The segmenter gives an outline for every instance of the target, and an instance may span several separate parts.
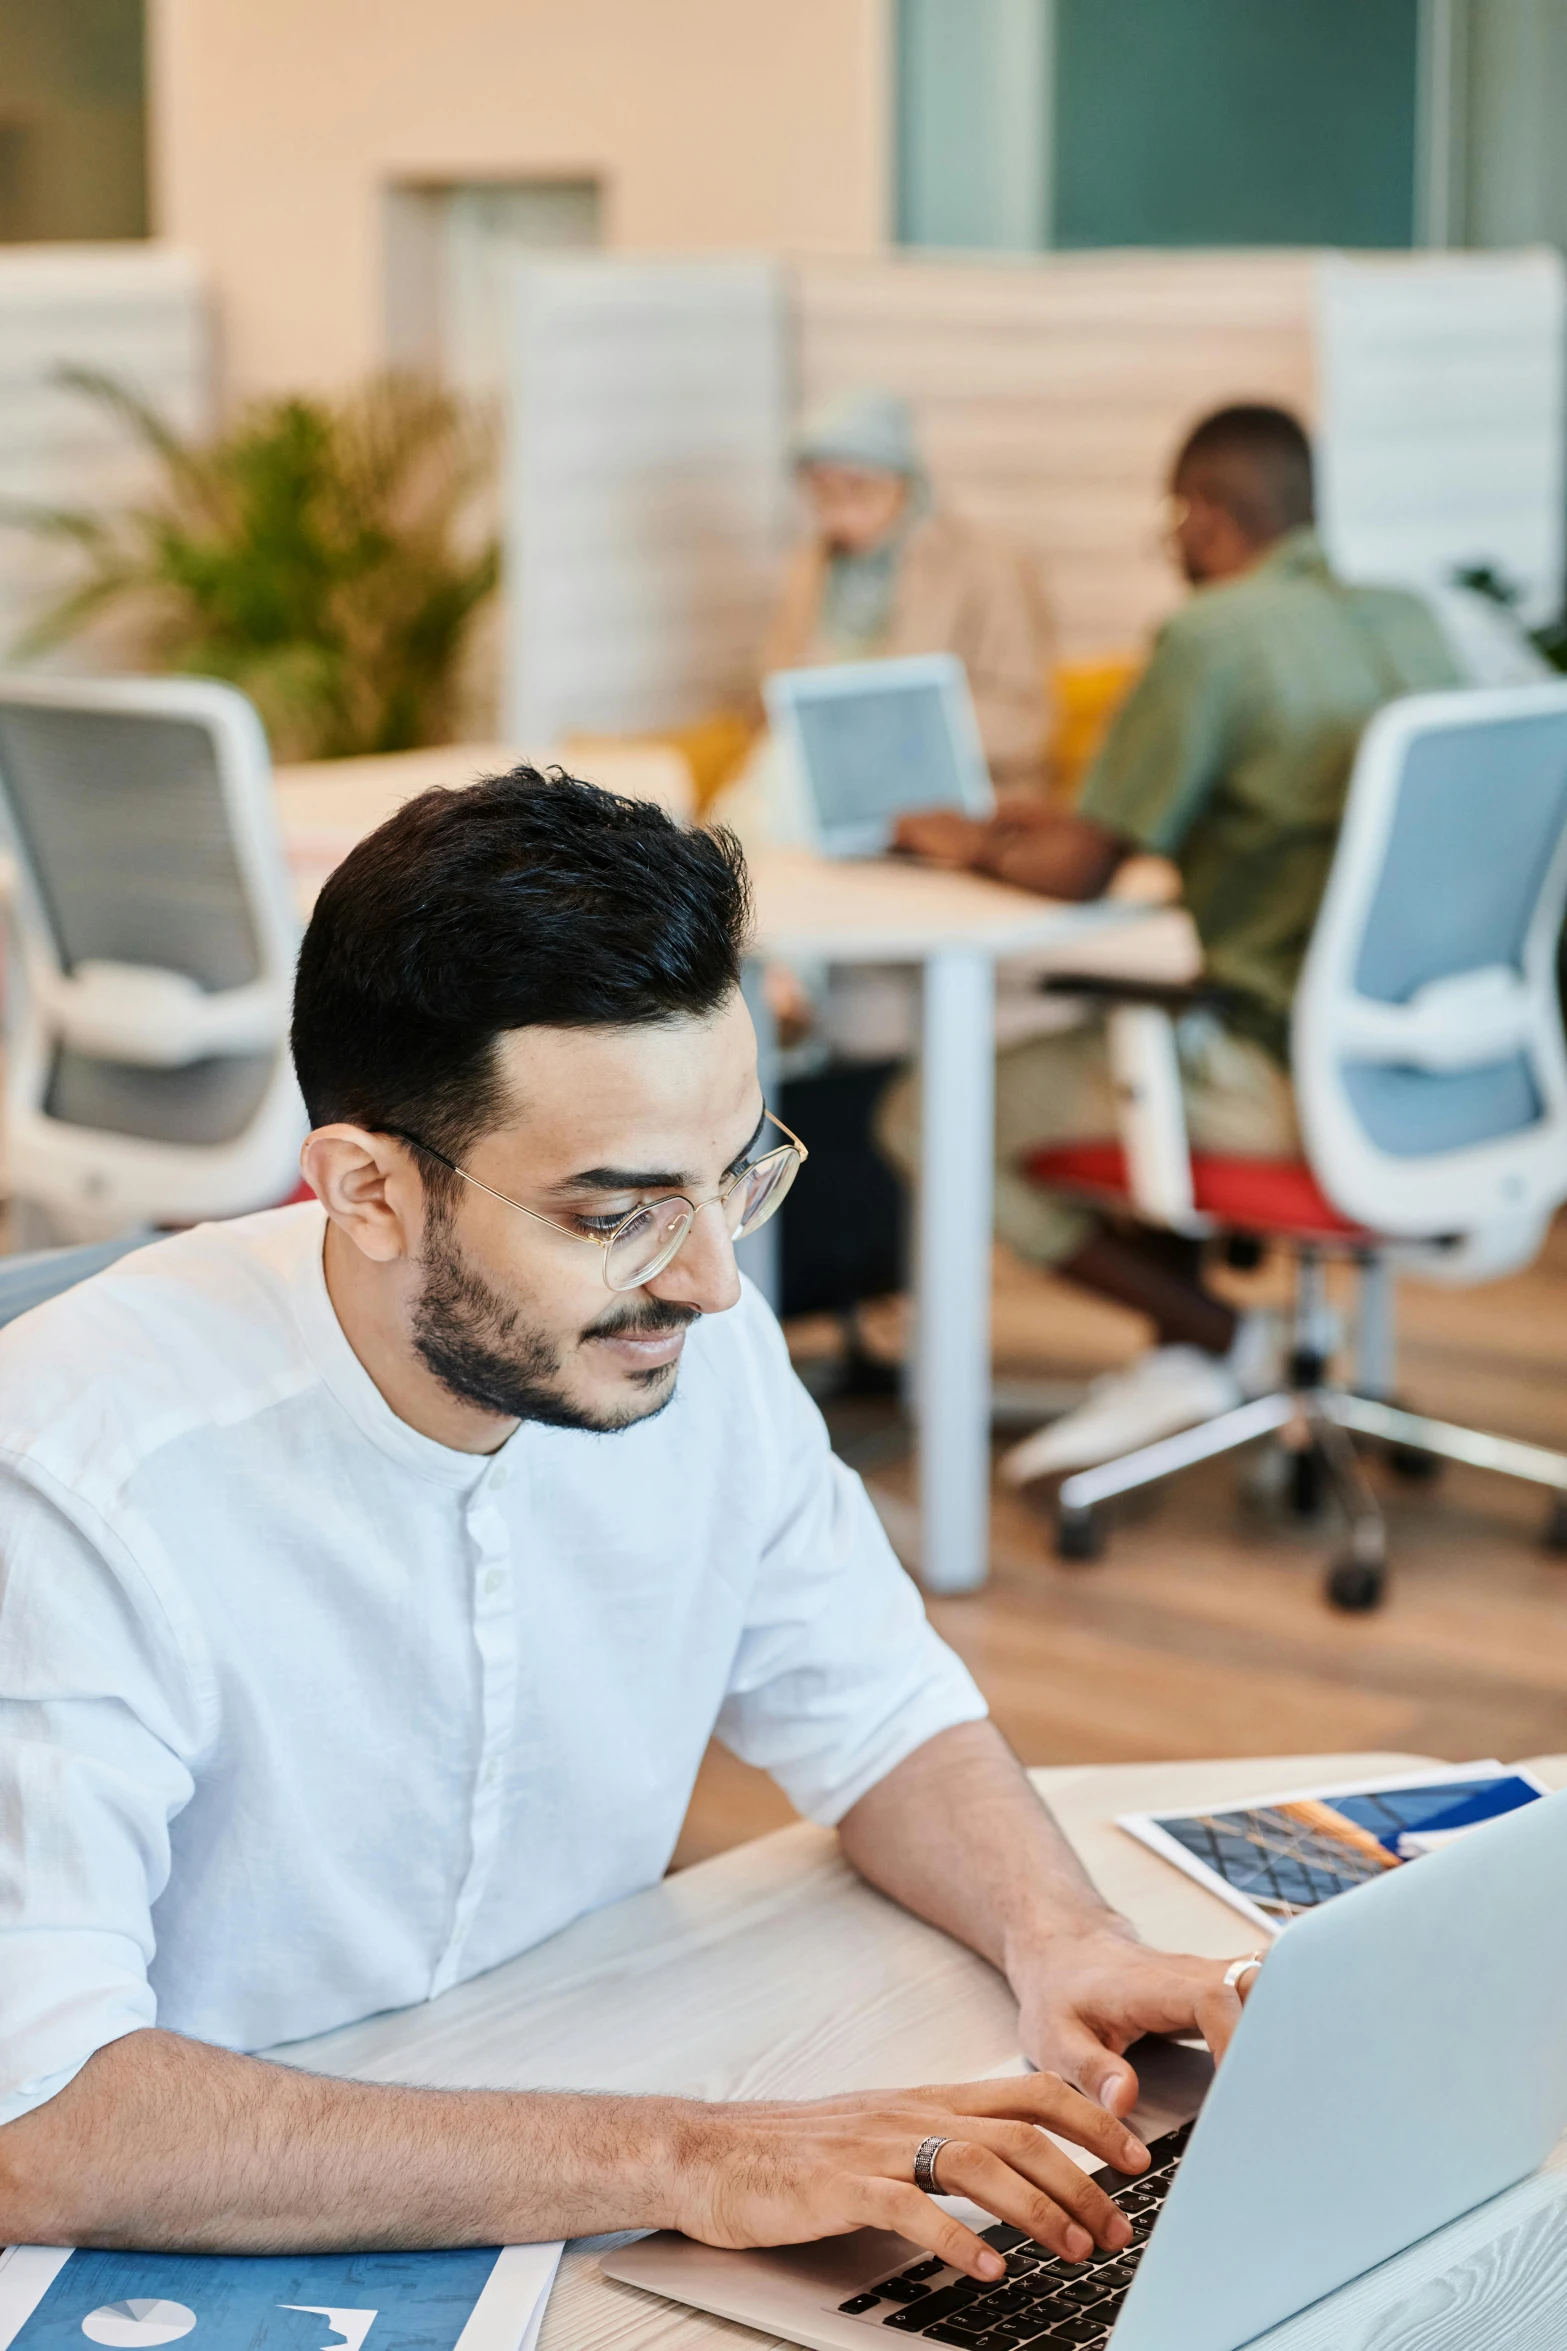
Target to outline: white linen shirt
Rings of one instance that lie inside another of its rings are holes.
[[[802,1811],[829,1824],[926,1738],[986,1710],[968,1674],[932,1630],[856,1479],[837,1460],[758,1295],[690,1330],[674,1403],[635,1428],[603,1436],[526,1424],[489,1457],[447,1450],[394,1415],[348,1345],[324,1286],[322,1212],[312,1203],[197,1230],[142,1250],[0,1332],[0,2122],[53,2096],[99,2046],[152,2022],[231,2049],[256,2050],[431,1997],[663,1874],[710,1734],[772,1773]]]

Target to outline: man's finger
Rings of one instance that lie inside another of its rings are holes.
[[[974,2121],[967,2125],[972,2144],[980,2145],[1045,2194],[1088,2231],[1096,2242],[1107,2250],[1123,2250],[1131,2242],[1132,2230],[1125,2214],[1090,2173],[1054,2144],[1035,2124],[1013,2121]]]
[[[922,2103],[929,2102],[954,2115],[1029,2122],[1061,2134],[1123,2170],[1142,2170],[1148,2159],[1144,2145],[1112,2111],[1054,2073],[1042,2072],[1030,2075],[999,2077],[976,2082],[927,2088],[917,2094]],[[1119,2069],[1131,2078],[1133,2103],[1136,2095],[1136,2077],[1122,2059]]]
[[[1222,2060],[1239,2022],[1243,2003],[1243,1995],[1238,1989],[1221,1984],[1200,1995],[1196,2004],[1197,2024],[1216,2062]]]
[[[941,2194],[962,2194],[1068,2260],[1087,2261],[1094,2249],[1094,2239],[1087,2227],[980,2141],[953,2138],[941,2149],[937,2161],[937,2185]]]
[[[1049,2053],[1061,2074],[1106,2112],[1119,2119],[1128,2114],[1138,2101],[1139,2085],[1135,2070],[1124,2056],[1105,2045],[1077,2015],[1060,2015],[1054,2026]]]
[[[864,2182],[865,2198],[855,2218],[874,2227],[895,2231],[979,2282],[995,2285],[1005,2275],[1004,2261],[993,2249],[922,2190],[890,2179]]]

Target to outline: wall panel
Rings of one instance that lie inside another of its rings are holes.
[[[1205,410],[1240,397],[1279,400],[1309,417],[1314,407],[1313,257],[1279,252],[1248,254],[1057,256],[1022,265],[985,261],[801,261],[794,270],[798,391],[804,403],[850,385],[885,384],[912,399],[938,492],[957,510],[1010,532],[1037,551],[1055,608],[1063,655],[1082,659],[1137,644],[1177,600],[1179,589],[1158,542],[1158,504],[1170,455],[1185,429]]]

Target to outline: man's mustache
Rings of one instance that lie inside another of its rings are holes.
[[[701,1316],[702,1309],[660,1301],[653,1301],[641,1306],[613,1309],[583,1332],[583,1339],[625,1338],[646,1338],[666,1335],[686,1328]]]

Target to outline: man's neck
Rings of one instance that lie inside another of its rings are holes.
[[[479,1455],[495,1452],[514,1431],[517,1421],[493,1414],[454,1395],[423,1363],[411,1340],[412,1312],[418,1284],[418,1268],[403,1258],[389,1265],[372,1262],[329,1218],[325,1238],[323,1266],[329,1300],[351,1349],[393,1413],[417,1432],[452,1450]]]

